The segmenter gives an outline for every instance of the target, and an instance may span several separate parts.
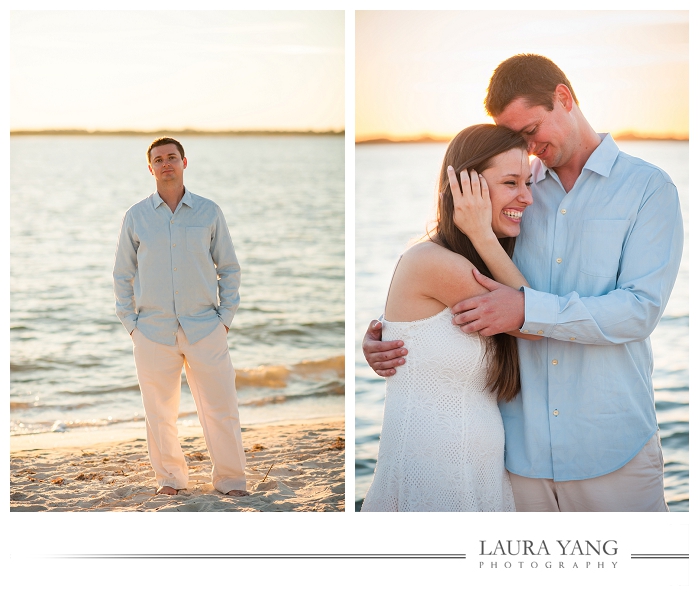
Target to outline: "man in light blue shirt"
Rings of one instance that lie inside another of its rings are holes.
[[[188,477],[187,467],[177,436],[181,370],[184,365],[212,461],[212,483],[223,494],[246,496],[245,463],[238,412],[234,370],[231,363],[226,336],[239,303],[240,268],[223,214],[214,202],[192,193],[183,186],[183,171],[188,166],[183,147],[177,140],[165,137],[154,141],[147,150],[149,169],[155,179],[157,191],[128,210],[124,217],[116,253],[113,275],[117,314],[133,340],[135,362],[146,414],[148,448],[160,493],[171,495],[187,487]]]
[[[473,272],[477,280],[491,292],[454,305],[454,321],[466,333],[478,332],[487,336],[512,330],[545,338],[540,342],[518,341],[522,391],[515,401],[500,404],[506,435],[506,465],[509,470],[518,511],[668,511],[663,496],[663,467],[653,398],[651,335],[665,308],[679,268],[683,239],[682,220],[676,187],[662,169],[620,152],[610,135],[597,135],[581,113],[570,82],[555,64],[541,56],[519,55],[502,62],[492,76],[485,106],[497,123],[519,132],[529,141],[529,151],[537,157],[532,164],[534,204],[525,212],[513,259],[532,287],[517,291]],[[392,343],[376,342],[369,331],[364,345],[369,363],[389,375],[408,352]]]

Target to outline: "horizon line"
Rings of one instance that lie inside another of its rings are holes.
[[[301,130],[284,130],[266,129],[254,130],[220,129],[209,130],[203,129],[166,129],[148,130],[126,129],[40,129],[10,129],[10,135],[24,136],[29,135],[147,135],[151,136],[192,135],[227,135],[231,136],[238,135],[242,136],[249,135],[345,135],[344,129],[337,130],[331,129],[318,131],[309,129]]]
[[[411,137],[393,137],[389,136],[361,137],[355,139],[355,144],[383,144],[406,143],[445,143],[451,141],[452,137],[437,135],[422,135]],[[612,137],[618,141],[629,141],[633,140],[654,141],[689,141],[689,135],[675,134],[656,134],[633,131],[624,131],[616,133],[612,133]]]

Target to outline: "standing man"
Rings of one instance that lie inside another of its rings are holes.
[[[191,193],[183,186],[183,171],[188,166],[183,147],[177,140],[165,137],[153,141],[147,151],[148,167],[156,182],[156,192],[129,208],[124,217],[117,248],[113,275],[117,314],[132,337],[136,369],[145,409],[149,458],[154,469],[159,493],[174,495],[188,484],[188,468],[177,437],[177,424],[183,364],[212,462],[212,483],[224,495],[246,496],[245,460],[238,412],[234,370],[230,358],[226,336],[239,303],[240,268],[222,211],[214,202]]]
[[[485,104],[495,122],[518,132],[528,140],[530,153],[537,157],[532,164],[534,202],[524,216],[513,259],[532,287],[517,291],[473,272],[477,280],[491,292],[454,305],[454,322],[465,332],[488,336],[513,330],[545,338],[542,342],[518,341],[522,390],[515,401],[500,404],[506,435],[506,461],[518,511],[668,511],[663,492],[663,464],[654,405],[650,336],[667,304],[679,267],[684,237],[677,188],[661,169],[621,152],[609,134],[597,135],[580,111],[574,89],[562,71],[546,57],[524,54],[507,59],[493,72]],[[380,342],[380,324],[372,322],[363,343],[366,360],[382,376],[392,375],[408,353],[399,342]]]

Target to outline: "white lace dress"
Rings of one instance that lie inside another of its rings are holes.
[[[509,478],[504,466],[504,428],[495,395],[485,389],[487,360],[485,340],[477,334],[465,334],[451,323],[451,314],[448,308],[434,316],[413,322],[390,322],[382,318],[384,340],[402,339],[409,352],[406,362],[393,377],[387,379],[383,423],[375,475],[362,507],[363,511],[515,511],[515,505]]]

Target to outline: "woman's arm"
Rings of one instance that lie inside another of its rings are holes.
[[[432,242],[422,242],[410,248],[402,257],[396,269],[390,288],[385,313],[386,319],[390,321],[414,321],[436,315],[446,307],[450,308],[465,299],[488,293],[488,289],[478,282],[474,274],[474,266],[464,257]],[[540,340],[538,336],[520,334],[516,329],[509,334],[529,340]]]
[[[523,286],[529,287],[528,282],[511,260],[503,248],[492,229],[492,207],[487,184],[484,177],[472,171],[470,175],[465,170],[461,172],[461,189],[459,186],[454,169],[450,166],[447,171],[454,203],[454,221],[457,227],[470,239],[478,253],[488,267],[495,280],[512,288],[519,289]]]

